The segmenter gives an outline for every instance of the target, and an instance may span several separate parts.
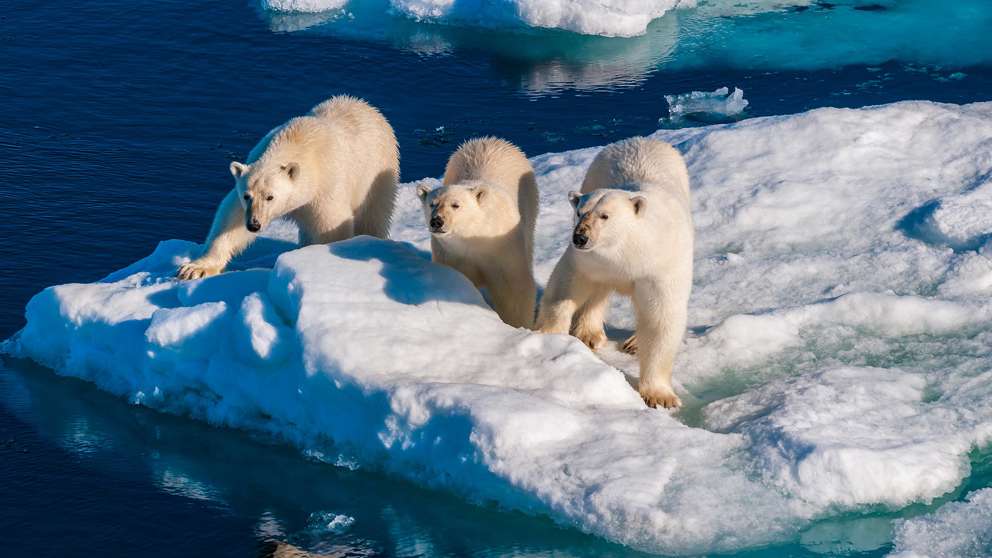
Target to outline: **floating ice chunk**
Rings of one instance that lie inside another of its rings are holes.
[[[966,502],[952,502],[945,504],[930,514],[900,521],[896,524],[894,536],[895,548],[889,558],[982,558],[992,555],[992,488],[985,488],[969,494]]]
[[[189,284],[173,281],[176,265],[198,254],[201,246],[181,241],[162,242],[152,255],[94,284],[48,287],[28,303],[26,327],[4,348],[144,405],[231,426],[275,434],[319,459],[400,475],[419,483],[532,512],[639,549],[663,553],[709,553],[803,537],[819,547],[844,525],[809,530],[810,523],[879,505],[894,508],[931,500],[955,488],[970,474],[969,454],[992,441],[992,248],[951,249],[943,239],[914,233],[908,215],[968,238],[984,234],[981,219],[955,200],[978,196],[991,173],[992,102],[962,106],[908,102],[854,110],[826,109],[717,126],[657,132],[684,152],[691,173],[697,241],[689,334],[675,366],[676,387],[688,405],[679,415],[645,409],[636,392],[637,362],[609,348],[597,356],[570,337],[541,335],[504,326],[465,277],[429,261],[429,238],[412,183],[400,187],[390,242],[366,238],[294,250],[292,234],[260,240],[225,274]],[[543,283],[568,243],[573,213],[564,194],[579,184],[598,147],[533,158],[541,192],[540,224],[535,241],[535,272]],[[607,329],[619,339],[635,327],[631,306],[619,298],[611,303]],[[851,545],[865,548],[877,542],[851,526]]]
[[[355,519],[350,516],[324,511],[320,511],[311,513],[307,522],[307,528],[308,534],[315,535],[319,535],[328,533],[339,534],[346,532],[354,523]]]
[[[669,106],[669,115],[666,120],[671,123],[678,123],[690,119],[706,122],[712,122],[735,119],[745,110],[749,103],[744,97],[744,92],[736,86],[732,92],[726,87],[722,87],[712,92],[695,91],[681,94],[666,95],[665,98]]]
[[[644,34],[650,22],[677,7],[695,5],[694,1],[676,0],[488,0],[390,0],[393,8],[414,18],[488,26],[526,25],[534,27],[562,29],[583,34],[623,37],[629,37]]]
[[[261,0],[261,5],[263,9],[282,12],[313,13],[328,11],[341,8],[348,4],[349,0]]]

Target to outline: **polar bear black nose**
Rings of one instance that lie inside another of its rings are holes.
[[[438,216],[433,216],[430,221],[430,227],[432,231],[438,231],[443,228],[444,222],[442,218]]]
[[[573,234],[572,241],[575,246],[579,248],[585,247],[589,240],[587,235],[576,230]]]
[[[258,220],[253,218],[248,222],[246,224],[246,228],[251,232],[257,232],[261,229],[261,225]]]

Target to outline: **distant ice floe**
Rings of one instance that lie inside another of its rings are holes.
[[[280,12],[299,13],[313,13],[330,11],[340,9],[349,3],[349,0],[260,0],[260,4],[263,9]]]
[[[721,1],[693,0],[261,0],[262,9],[290,13],[312,13],[336,10],[343,8],[367,9],[372,6],[383,12],[393,12],[415,20],[496,28],[528,27],[565,30],[581,34],[614,37],[631,37],[645,34],[651,22],[678,8],[698,8],[708,17],[722,17],[780,10],[786,7],[811,4],[811,0],[756,0],[735,2],[730,6]]]
[[[744,97],[744,91],[735,87],[732,92],[725,86],[711,92],[697,91],[665,96],[669,109],[669,116],[664,120],[668,123],[681,123],[688,119],[712,122],[728,119],[735,119],[743,113],[749,103]]]
[[[308,13],[336,10],[345,7],[362,7],[374,5],[383,11],[391,11],[419,21],[429,21],[490,27],[507,27],[524,26],[567,30],[581,34],[626,37],[642,35],[651,21],[680,6],[695,6],[695,0],[509,0],[360,0],[274,0],[261,0],[263,9],[279,12]]]
[[[822,549],[835,533],[850,532],[856,549],[875,541],[847,524],[866,511],[932,503],[959,488],[971,473],[970,454],[992,442],[992,217],[980,201],[992,172],[992,103],[965,105],[905,102],[861,109],[831,109],[656,133],[684,153],[690,169],[697,238],[690,330],[676,364],[675,381],[686,407],[677,415],[645,408],[635,390],[637,362],[611,347],[596,356],[574,338],[536,334],[504,326],[464,276],[428,261],[428,236],[412,183],[401,188],[390,242],[366,238],[296,249],[292,227],[273,228],[223,275],[181,284],[172,278],[178,264],[198,254],[200,245],[180,240],[162,241],[152,255],[96,283],[50,286],[28,303],[25,328],[3,347],[7,353],[32,359],[66,375],[82,378],[135,404],[274,436],[325,462],[347,455],[347,462],[460,494],[471,500],[549,516],[556,521],[641,550],[670,554],[700,554],[798,540]],[[534,254],[537,278],[543,283],[568,242],[573,217],[565,193],[577,186],[599,147],[534,157],[542,201]],[[912,549],[923,521],[946,528],[948,542],[973,525],[954,510],[982,509],[985,496],[907,521],[896,529],[897,549]],[[635,327],[632,310],[625,299],[611,301],[608,329],[619,340]]]

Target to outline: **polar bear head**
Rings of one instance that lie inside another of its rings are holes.
[[[578,192],[569,192],[569,200],[576,212],[576,223],[572,237],[572,245],[576,250],[585,251],[607,252],[615,249],[624,243],[632,229],[631,223],[643,217],[647,206],[647,199],[643,196],[623,190],[607,189],[599,189],[583,195]]]
[[[493,215],[504,215],[504,211],[494,211],[495,206],[502,205],[504,195],[499,189],[478,180],[441,187],[432,191],[430,185],[425,183],[418,184],[417,193],[422,203],[425,216],[433,238],[478,236],[491,230],[495,221]]]
[[[252,232],[258,232],[272,221],[279,218],[300,206],[297,193],[301,190],[299,183],[302,179],[302,169],[298,163],[289,161],[277,163],[259,160],[251,164],[231,162],[230,171],[236,182],[235,188],[245,210],[245,227]]]

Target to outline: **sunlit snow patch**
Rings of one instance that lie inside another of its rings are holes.
[[[689,334],[676,364],[675,381],[687,407],[677,415],[645,409],[633,387],[637,364],[611,347],[598,356],[570,337],[538,335],[504,326],[464,276],[428,261],[426,227],[411,184],[401,188],[392,236],[405,243],[364,238],[294,250],[292,230],[259,241],[227,274],[182,284],[172,278],[177,264],[199,253],[198,244],[163,241],[152,255],[96,283],[53,286],[31,299],[26,326],[5,350],[95,383],[129,401],[230,426],[270,433],[332,463],[334,456],[482,501],[535,513],[639,549],[668,553],[707,553],[790,540],[823,541],[824,531],[802,533],[816,520],[935,501],[970,476],[969,454],[992,441],[992,260],[987,242],[992,216],[980,202],[992,171],[992,102],[963,106],[909,102],[856,110],[827,109],[716,126],[657,132],[685,153],[692,178],[697,242]],[[533,158],[542,197],[534,264],[543,283],[568,241],[573,218],[565,193],[578,186],[598,147]],[[611,303],[607,330],[617,340],[634,328],[630,304],[620,298]],[[919,234],[921,223],[942,232],[934,237]]]

